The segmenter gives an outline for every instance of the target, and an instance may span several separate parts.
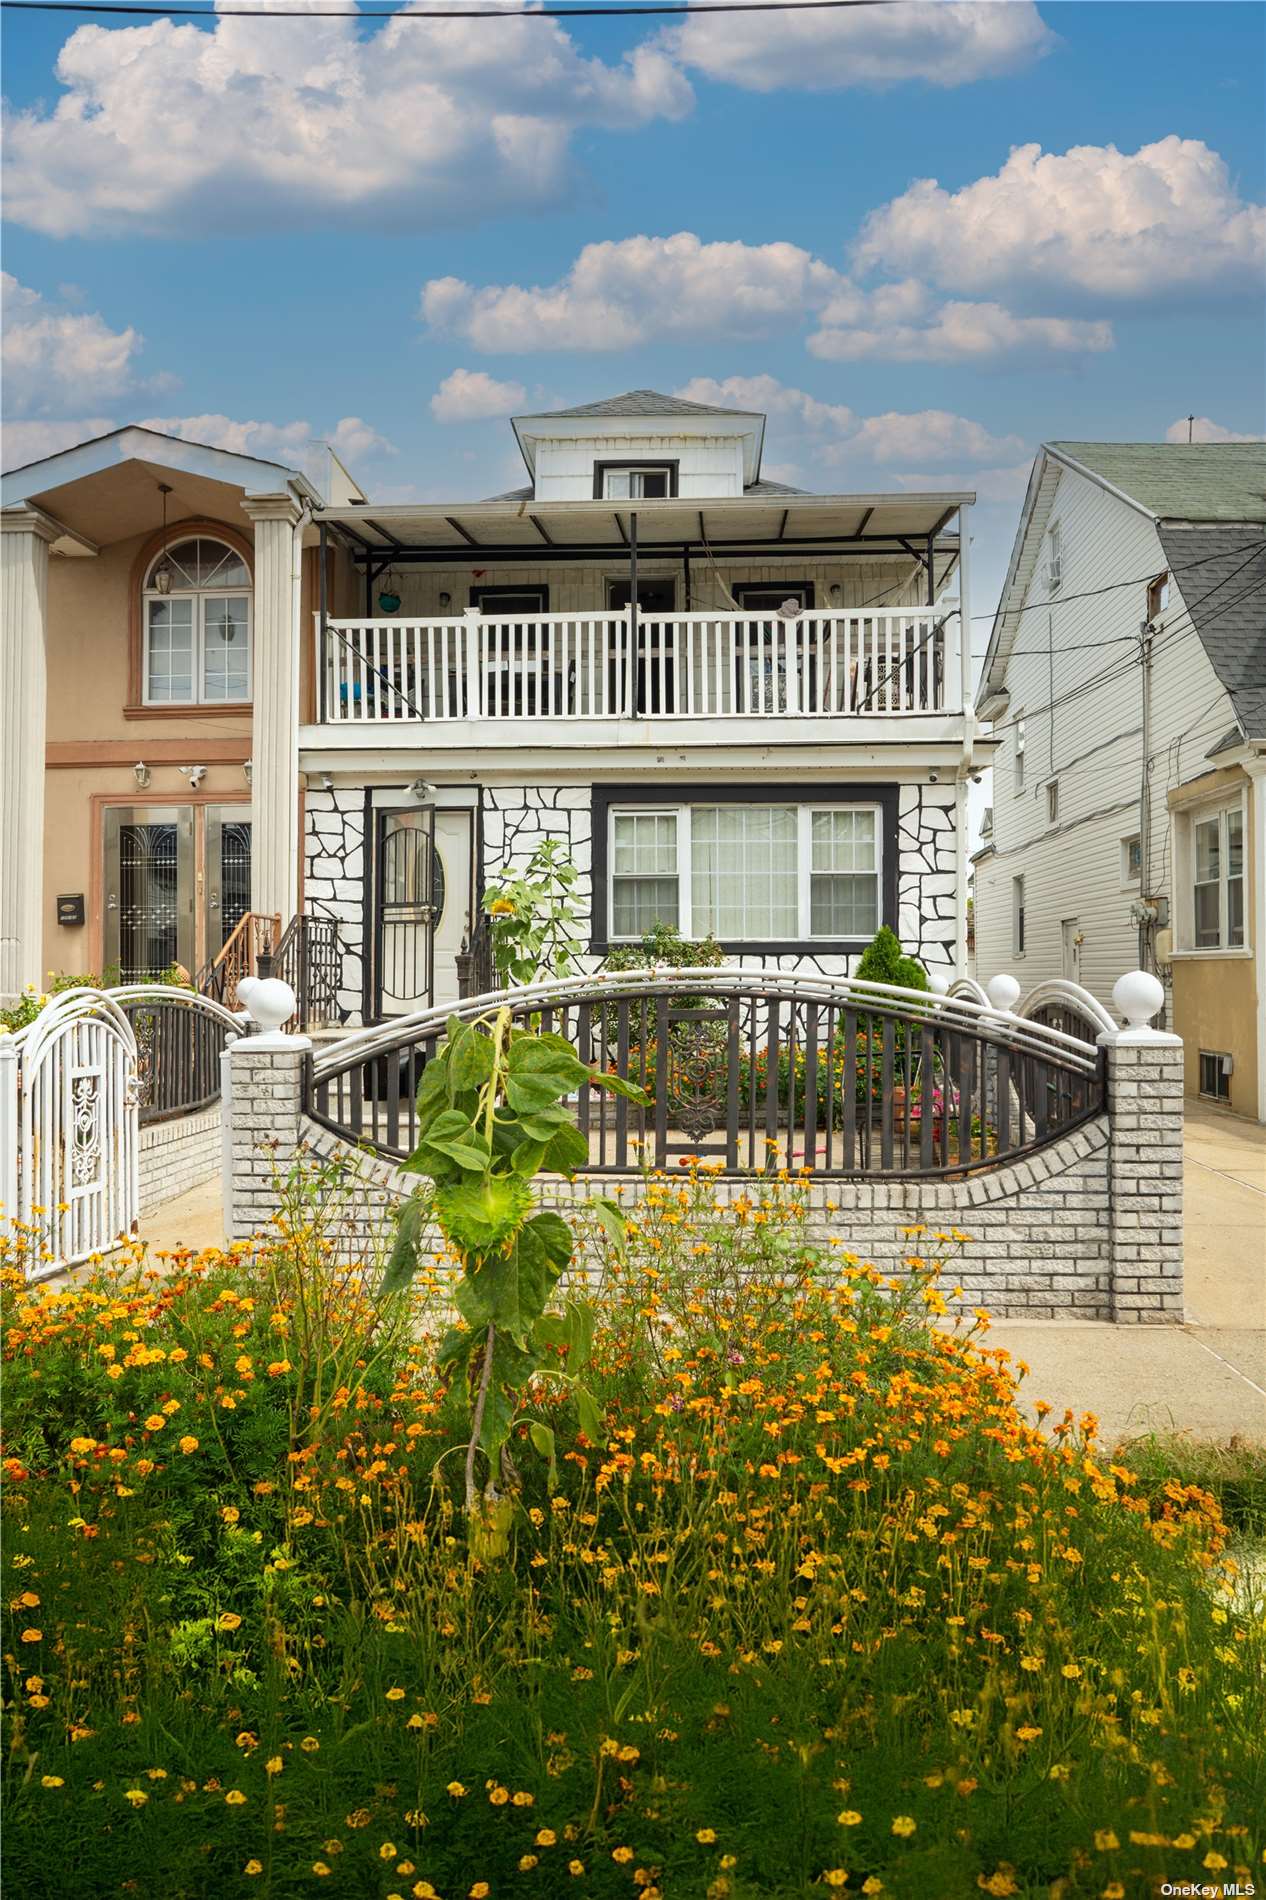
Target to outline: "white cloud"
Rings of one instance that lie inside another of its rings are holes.
[[[321,482],[326,472],[325,446],[331,447],[344,463],[353,464],[379,454],[395,454],[395,446],[359,417],[344,417],[332,430],[320,435],[309,422],[298,420],[282,424],[253,420],[239,421],[222,414],[209,413],[195,416],[146,418],[138,425],[185,440],[299,468]]]
[[[984,6],[971,0],[911,0],[907,3],[846,11],[702,15],[662,34],[660,40],[685,65],[703,72],[708,78],[763,93],[778,89],[825,90],[917,80],[946,87],[1017,70],[1045,52],[1054,40],[1030,0]]]
[[[0,272],[0,296],[3,302],[3,332],[0,343],[6,413],[19,415],[52,414],[117,397],[135,384],[134,360],[144,341],[133,327],[113,331],[98,313],[74,313],[58,307],[5,272]]]
[[[6,420],[0,433],[0,462],[6,471],[20,468],[83,442],[110,432],[116,425],[110,418],[87,418],[54,420],[42,419]]]
[[[443,380],[430,402],[432,413],[439,423],[454,423],[505,417],[523,404],[526,394],[523,384],[515,381],[498,381],[485,372],[456,368]]]
[[[1130,154],[1109,146],[1077,146],[1062,154],[1044,153],[1036,143],[1013,149],[1000,171],[951,192],[927,177],[866,218],[854,257],[861,270],[918,270],[945,289],[969,292],[1006,286],[1120,299],[1163,297],[1198,291],[1220,298],[1230,289],[1259,289],[1266,238],[1266,208],[1240,199],[1221,157],[1201,141],[1170,135]]]
[[[1165,440],[1172,443],[1185,443],[1189,440],[1200,443],[1238,443],[1259,442],[1266,439],[1263,435],[1242,433],[1231,430],[1207,417],[1197,416],[1190,420],[1186,417],[1179,418],[1168,427]]]
[[[701,334],[718,337],[762,337],[798,324],[808,312],[824,306],[845,281],[838,272],[802,248],[783,241],[754,246],[738,241],[707,242],[686,230],[667,237],[638,236],[586,245],[562,280],[547,286],[494,285],[478,289],[454,277],[431,280],[422,290],[421,315],[435,332],[459,334],[482,352],[555,349],[618,350],[653,338]]]
[[[585,57],[557,22],[524,18],[519,0],[501,0],[506,16],[491,27],[476,20],[393,20],[367,33],[355,19],[319,18],[319,0],[290,0],[298,21],[220,17],[212,30],[165,21],[132,27],[81,26],[64,44],[55,69],[65,92],[50,112],[38,106],[12,114],[7,125],[7,214],[16,221],[54,236],[227,231],[391,219],[394,229],[426,229],[485,215],[535,209],[569,200],[578,184],[570,137],[581,126],[631,130],[654,118],[682,116],[694,101],[689,83],[664,49],[644,44],[613,65]]]
[[[907,486],[945,486],[947,476],[893,476],[886,466],[893,462],[925,462],[937,464],[950,460],[988,464],[1023,451],[1024,439],[1014,434],[998,436],[974,420],[938,408],[912,412],[889,411],[865,418],[846,405],[827,402],[767,374],[718,380],[698,377],[673,393],[686,399],[763,412],[780,425],[770,431],[778,451],[794,443],[803,459],[816,461],[820,470],[879,465],[885,481],[897,480]],[[958,485],[971,485],[964,477]]]
[[[1033,462],[1030,458],[1007,466],[973,468],[965,472],[949,472],[945,471],[908,473],[893,472],[889,478],[903,488],[911,491],[928,490],[948,492],[966,490],[975,492],[979,502],[1008,504],[1024,497]]]
[[[905,362],[967,362],[987,360],[1002,355],[1044,356],[1103,352],[1114,347],[1112,327],[1108,321],[1056,317],[1018,316],[996,302],[951,301],[931,310],[923,323],[883,322],[880,327],[844,327],[828,321],[806,341],[809,351],[822,359],[840,361],[879,360]]]

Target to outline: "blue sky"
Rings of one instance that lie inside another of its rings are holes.
[[[520,480],[504,415],[646,385],[770,408],[766,472],[822,489],[979,483],[978,610],[995,598],[1035,444],[1047,437],[1156,438],[1192,411],[1202,432],[1264,432],[1262,261],[1264,12],[1254,5],[933,4],[837,15],[756,16],[681,29],[648,19],[474,23],[455,28],[261,20],[217,28],[99,24],[78,30],[66,16],[4,16],[6,103],[6,466],[118,421],[153,418],[187,434],[294,460],[331,436],[375,495],[443,497],[485,494]]]

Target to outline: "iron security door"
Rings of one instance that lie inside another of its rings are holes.
[[[443,903],[442,877],[435,853],[435,812],[433,807],[383,811],[379,814],[376,889],[376,1015],[380,1018],[404,1014],[428,1006],[434,985],[434,925]]]
[[[157,977],[176,962],[191,970],[196,966],[194,814],[192,806],[156,807],[107,807],[104,822],[105,895],[103,948],[106,966],[118,970],[123,982]]]
[[[207,807],[205,815],[206,913],[205,926],[206,937],[205,956],[210,959],[218,953],[250,906],[251,870],[251,825],[246,804]]]

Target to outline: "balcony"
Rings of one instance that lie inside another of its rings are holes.
[[[417,722],[443,727],[460,723],[571,722],[899,718],[961,710],[957,602],[935,608],[805,611],[793,618],[735,613],[638,614],[607,610],[500,619],[473,611],[462,616],[432,619],[330,619],[315,628],[320,725],[381,728]]]

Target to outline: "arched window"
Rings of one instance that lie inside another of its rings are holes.
[[[203,535],[170,544],[153,562],[144,583],[144,692],[145,704],[240,703],[251,698],[251,577],[243,556],[224,542]]]

